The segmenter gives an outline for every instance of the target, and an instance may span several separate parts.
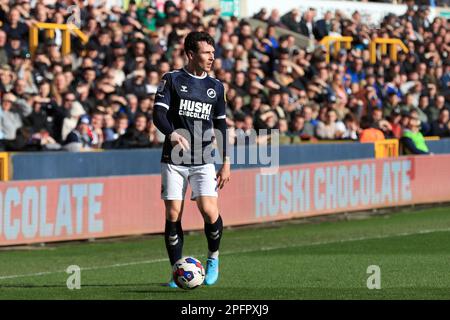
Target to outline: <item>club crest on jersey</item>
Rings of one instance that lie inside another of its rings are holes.
[[[157,92],[162,92],[164,89],[166,82],[166,80],[162,79],[164,80],[161,80],[157,88]]]
[[[181,92],[188,92],[187,87],[188,86],[181,85]]]
[[[214,99],[216,96],[216,91],[213,89],[211,88],[207,90],[207,94],[209,98],[210,97],[212,99]]]

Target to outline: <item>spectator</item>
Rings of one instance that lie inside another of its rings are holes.
[[[72,37],[72,53],[63,57],[61,53],[62,32],[56,30],[54,39],[47,39],[45,30],[39,32],[41,42],[32,57],[27,51],[29,34],[28,27],[33,21],[63,23],[72,14],[64,9],[66,2],[57,2],[57,7],[38,1],[20,1],[0,9],[0,96],[11,93],[33,111],[20,125],[17,138],[8,141],[17,141],[19,150],[48,150],[53,144],[43,131],[60,143],[77,121],[71,118],[72,105],[77,100],[96,127],[92,135],[96,147],[113,147],[121,137],[115,128],[120,115],[123,130],[125,122],[133,129],[137,113],[151,114],[154,96],[159,80],[164,73],[182,67],[185,58],[182,50],[184,37],[192,29],[206,30],[217,40],[214,75],[224,83],[228,102],[227,126],[245,128],[247,133],[256,128],[292,128],[298,113],[304,118],[303,135],[317,137],[319,119],[321,130],[326,124],[330,107],[337,115],[337,120],[343,121],[341,138],[354,139],[363,116],[372,117],[375,111],[378,118],[372,125],[382,129],[386,138],[400,136],[402,128],[408,125],[409,117],[402,117],[401,113],[418,112],[423,134],[432,134],[430,130],[432,123],[435,129],[443,109],[448,109],[448,90],[450,82],[448,20],[438,16],[430,18],[430,11],[420,7],[410,7],[404,16],[387,15],[381,23],[369,22],[357,11],[349,12],[348,17],[341,11],[329,11],[319,18],[314,8],[301,12],[297,8],[280,18],[279,10],[261,10],[257,17],[269,24],[254,29],[246,20],[236,18],[222,19],[219,10],[206,8],[205,1],[195,1],[189,8],[186,1],[174,2],[168,0],[162,8],[131,3],[125,12],[117,6],[107,7],[86,6],[81,9],[82,30],[89,38],[88,45],[83,45],[77,37]],[[382,55],[376,65],[370,62],[369,41],[376,37],[402,38],[409,51],[406,55],[399,51],[396,63],[387,55]],[[326,63],[324,52],[317,41],[327,35],[353,36],[352,50],[342,49],[330,56],[330,62]],[[311,39],[311,47],[299,49],[293,35],[278,35],[276,27],[282,26],[301,33]],[[158,134],[149,119],[146,128],[153,146],[157,147]],[[63,123],[73,123],[63,132]],[[31,143],[23,143],[27,138]]]
[[[304,14],[300,22],[300,33],[309,38],[312,39],[314,38],[314,24],[313,20],[314,16],[313,15],[313,11],[309,8]]]
[[[408,125],[403,132],[402,137],[400,141],[402,145],[405,152],[411,154],[430,154],[428,147],[426,144],[424,137],[420,131],[420,127],[421,123],[419,117],[416,115],[410,114],[409,119]]]
[[[123,113],[120,113],[118,117],[117,117],[115,121],[114,134],[114,140],[116,140],[121,136],[125,134],[129,125],[129,121],[127,115]]]
[[[400,100],[398,96],[398,95],[395,94],[395,92],[390,92],[388,95],[387,100],[384,105],[383,108],[383,115],[384,117],[388,117],[391,116],[391,115],[394,110],[399,110],[400,112]]]
[[[440,114],[443,109],[448,109],[446,106],[445,98],[443,95],[439,95],[436,97],[435,104],[430,106],[426,109],[426,111],[427,117],[430,122],[434,122],[438,120]]]
[[[278,121],[277,128],[279,131],[280,136],[289,136],[289,130],[288,123],[286,119],[281,119]]]
[[[6,64],[7,65],[2,65],[0,68],[0,92],[5,93],[12,91],[14,80],[16,76],[12,71],[10,66]]]
[[[101,148],[104,141],[105,140],[104,135],[103,129],[104,117],[104,113],[98,110],[97,110],[92,113],[91,123],[92,131],[92,147],[95,148]]]
[[[252,96],[249,104],[243,106],[241,110],[246,115],[250,115],[253,117],[260,108],[262,104],[262,96],[258,95],[253,95],[255,96]]]
[[[224,52],[222,58],[222,69],[227,71],[231,71],[234,67],[235,62],[234,53],[234,48],[232,44],[230,43],[226,43],[223,47]]]
[[[277,119],[286,119],[287,117],[285,110],[281,107],[281,92],[279,91],[272,91],[269,96],[270,96],[269,101],[271,109],[274,111],[277,117]]]
[[[374,127],[373,126],[371,121],[369,117],[367,116],[363,116],[360,123],[361,131],[360,133],[359,140],[362,143],[372,143],[377,141],[386,140],[382,131]]]
[[[115,132],[114,128],[115,126],[115,121],[112,115],[108,113],[104,115],[103,119],[104,123],[103,125],[103,129],[104,143],[116,140],[118,137]]]
[[[432,136],[438,136],[442,138],[450,137],[450,128],[449,113],[450,113],[448,109],[441,109],[438,120],[431,123],[431,128],[430,132]]]
[[[301,16],[300,11],[297,9],[293,9],[293,10],[287,13],[281,17],[281,21],[284,27],[292,31],[299,33],[301,33],[302,30],[300,26]]]
[[[354,141],[358,141],[359,139],[359,134],[360,128],[355,116],[353,114],[349,113],[347,114],[346,114],[343,121],[346,129],[342,137],[344,139],[352,140]]]
[[[77,101],[73,100],[68,100],[72,98],[66,98],[66,102],[70,103],[70,108],[68,112],[68,116],[63,119],[63,123],[62,127],[61,138],[62,140],[66,140],[67,136],[71,132],[76,128],[78,121],[80,117],[86,114],[86,113],[81,104]]]
[[[148,121],[146,116],[142,114],[138,114],[135,118],[134,126],[128,128],[125,134],[122,135],[117,141],[115,148],[121,149],[128,148],[151,148],[152,144],[148,130],[147,125],[147,121]]]
[[[402,132],[402,127],[401,123],[402,117],[399,109],[394,109],[390,115],[387,119],[389,122],[391,129],[392,138],[399,139],[401,138]]]
[[[33,133],[36,133],[45,131],[50,137],[53,132],[53,124],[51,115],[44,101],[38,96],[35,96],[33,102],[32,113],[26,117],[24,121],[24,125],[30,128]]]
[[[333,15],[331,11],[326,11],[323,18],[317,21],[314,26],[314,34],[316,38],[316,39],[320,41],[323,37],[327,36],[332,30],[332,19]]]
[[[54,137],[57,142],[63,142],[66,140],[62,138],[63,133],[63,127],[65,119],[70,117],[70,113],[73,104],[76,100],[75,94],[69,91],[65,93],[63,97],[62,104],[56,107],[54,115]]]
[[[6,32],[0,29],[0,65],[2,66],[8,63],[8,56],[6,48],[7,40],[7,36]]]
[[[325,121],[319,121],[316,131],[317,137],[320,139],[329,139],[333,140],[342,138],[342,137],[346,130],[345,126],[342,122],[337,120],[337,115],[335,110],[331,109],[327,109],[326,114]]]
[[[18,36],[20,40],[26,43],[27,39],[28,28],[26,24],[20,21],[21,19],[21,13],[18,9],[17,7],[12,7],[8,15],[8,19],[5,23],[5,25],[1,28],[10,36]]]
[[[83,151],[88,151],[92,149],[92,142],[93,140],[92,131],[90,127],[90,120],[88,116],[81,116],[78,121],[77,127],[69,133],[65,141],[63,148],[64,150],[76,152]]]
[[[353,83],[359,83],[363,80],[365,80],[365,75],[366,77],[363,67],[363,59],[359,57],[356,57],[352,66],[349,70],[348,74],[350,75],[352,84]]]
[[[132,74],[130,78],[125,81],[124,85],[126,94],[133,94],[140,99],[141,99],[147,95],[147,90],[145,82],[145,70],[141,69],[139,70],[135,70]]]
[[[272,109],[269,105],[263,104],[258,109],[255,113],[254,115],[255,123],[254,121],[254,126],[259,134],[259,130],[267,130],[274,129],[279,119],[275,110]]]
[[[315,133],[315,131],[318,121],[314,118],[314,114],[313,107],[310,105],[305,105],[301,113],[304,119],[304,125],[303,134],[306,136],[310,137],[314,137]]]
[[[12,93],[8,93],[3,96],[1,107],[0,120],[0,138],[6,140],[13,140],[16,138],[16,134],[17,130],[23,126],[24,120],[32,111],[32,109],[28,103],[22,99],[18,98]]]
[[[289,135],[298,137],[302,140],[309,140],[311,141],[316,140],[314,136],[314,132],[313,131],[311,135],[310,127],[307,126],[308,123],[302,114],[296,114],[294,117],[292,124],[291,130],[289,131]]]

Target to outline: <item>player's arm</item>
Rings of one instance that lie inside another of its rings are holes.
[[[167,116],[171,101],[171,94],[170,90],[171,84],[171,79],[169,74],[165,74],[162,79],[158,87],[155,99],[154,107],[153,112],[153,120],[156,127],[165,135],[169,137],[173,145],[180,144],[183,150],[189,150],[189,144],[185,138],[176,132],[172,124],[169,120]]]
[[[218,147],[220,156],[222,160],[223,164],[221,168],[217,174],[217,183],[220,190],[230,179],[231,174],[230,163],[229,151],[228,144],[227,129],[226,120],[226,103],[224,90],[222,85],[222,91],[218,95],[218,102],[214,110],[213,119],[213,127],[217,130],[220,137],[218,137],[217,142]]]

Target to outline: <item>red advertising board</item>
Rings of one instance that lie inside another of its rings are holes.
[[[219,201],[221,214],[225,225],[239,225],[334,213],[356,211],[374,208],[450,201],[450,155],[407,157],[393,159],[365,160],[301,165],[283,166],[271,174],[257,169],[237,170],[232,172],[232,182],[220,191]],[[9,245],[164,232],[164,209],[160,194],[160,175],[143,176],[133,176],[6,182],[0,183],[0,245]],[[188,195],[183,216],[184,230],[203,229],[203,222],[194,202],[189,200]]]

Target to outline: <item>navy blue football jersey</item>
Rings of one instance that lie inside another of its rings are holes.
[[[167,109],[167,118],[175,130],[180,129],[184,129],[187,134],[181,134],[190,141],[190,147],[189,155],[183,155],[187,158],[191,159],[183,165],[212,163],[212,157],[204,157],[205,151],[212,150],[212,143],[214,139],[213,130],[213,119],[226,119],[226,104],[224,88],[222,83],[218,80],[206,74],[202,77],[196,76],[191,74],[183,68],[166,73],[163,77],[158,87],[155,99],[155,106],[160,106]],[[173,148],[167,135],[164,143],[161,161],[167,163],[172,163],[181,164],[177,161],[173,161],[171,153]]]

